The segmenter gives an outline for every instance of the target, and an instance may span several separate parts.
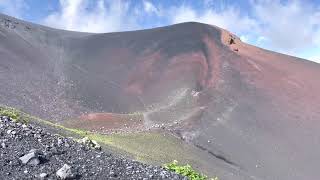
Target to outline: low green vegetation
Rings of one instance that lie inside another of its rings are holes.
[[[21,118],[21,115],[19,111],[12,108],[6,107],[0,107],[0,116],[5,116],[9,117],[14,121],[16,122],[27,123],[28,119],[27,121],[27,118]]]
[[[207,176],[203,175],[200,173],[194,170],[189,164],[185,165],[180,165],[177,163],[179,162],[175,160],[172,162],[164,165],[164,168],[168,170],[176,173],[187,177],[191,180],[208,180],[209,178]],[[218,180],[218,178],[216,176],[215,178],[211,178],[210,180]]]
[[[0,115],[3,116],[7,116],[15,120],[19,119],[20,118],[20,114],[18,113],[19,112],[11,108],[6,108],[0,107]]]

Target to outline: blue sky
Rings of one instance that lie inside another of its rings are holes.
[[[94,32],[102,32],[125,31],[149,28],[167,25],[189,21],[195,21],[219,26],[228,30],[236,34],[245,42],[267,49],[312,60],[320,63],[320,0],[139,0],[45,0],[0,0],[0,12],[26,20],[56,28],[79,31]]]

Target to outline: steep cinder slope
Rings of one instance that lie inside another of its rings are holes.
[[[2,15],[0,19],[0,74],[1,90],[0,103],[20,108],[32,114],[58,121],[73,127],[96,130],[103,126],[110,131],[125,129],[136,131],[164,129],[191,143],[207,154],[208,159],[213,159],[220,164],[215,173],[223,179],[233,179],[241,176],[245,179],[316,179],[320,148],[320,134],[319,130],[320,104],[320,80],[316,78],[320,75],[320,68],[318,64],[257,48],[243,43],[231,33],[213,26],[197,23],[185,23],[166,27],[147,30],[117,33],[97,34],[80,33],[57,30],[27,23]],[[229,167],[230,171],[222,171],[218,168]]]

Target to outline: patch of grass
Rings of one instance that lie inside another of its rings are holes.
[[[198,156],[193,153],[193,149],[175,137],[169,134],[165,134],[157,132],[135,132],[137,133],[123,134],[114,134],[106,135],[96,134],[86,135],[99,143],[106,144],[113,147],[128,153],[133,156],[133,158],[141,162],[147,163],[151,163],[158,162],[157,165],[160,165],[174,159],[188,163],[195,164],[199,165],[198,161]]]
[[[164,168],[168,170],[176,173],[187,177],[191,180],[208,180],[208,177],[194,170],[189,164],[185,165],[178,165],[178,161],[175,160],[172,162],[164,165]],[[211,178],[210,180],[219,180],[216,176],[215,178]]]
[[[13,108],[7,107],[0,107],[0,116],[6,116],[10,117],[13,121],[17,122],[26,123],[28,122],[28,118],[22,118],[21,113],[17,110]]]

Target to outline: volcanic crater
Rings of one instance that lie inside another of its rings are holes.
[[[154,132],[167,133],[179,139],[193,150],[194,155],[201,163],[186,159],[210,174],[214,174],[224,179],[317,179],[320,147],[319,121],[320,117],[320,78],[320,64],[262,49],[242,42],[238,37],[226,30],[210,25],[192,22],[145,30],[96,34],[75,32],[54,29],[26,22],[4,15],[0,15],[0,81],[2,85],[0,89],[0,103],[23,110],[28,113],[71,128],[75,128],[107,134],[122,133],[144,133]]]

